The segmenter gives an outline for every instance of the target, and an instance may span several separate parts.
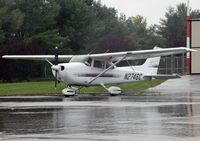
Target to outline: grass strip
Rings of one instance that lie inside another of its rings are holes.
[[[0,86],[0,96],[15,95],[35,95],[54,94],[61,94],[62,89],[66,88],[66,85],[62,84],[63,83],[58,84],[58,86],[56,90],[54,87],[54,81],[45,81],[41,82],[30,82],[12,83],[1,83]],[[116,86],[121,88],[123,92],[132,91],[139,91],[147,89],[151,87],[157,86],[163,82],[163,80],[158,80],[154,79],[156,80],[142,82],[132,83],[128,83],[112,85],[108,85],[107,87],[112,86]],[[81,93],[91,93],[102,92],[106,92],[106,90],[100,86],[93,86],[91,87],[85,87],[81,89]]]

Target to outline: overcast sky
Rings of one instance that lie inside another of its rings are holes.
[[[113,7],[118,10],[118,13],[124,13],[126,16],[130,17],[131,16],[141,15],[145,17],[146,17],[148,25],[155,24],[159,24],[160,18],[164,18],[165,13],[167,10],[169,6],[175,7],[178,4],[183,3],[187,3],[187,0],[101,0],[102,4],[104,4],[109,7]],[[193,10],[196,9],[200,9],[200,0],[190,0],[190,6]]]

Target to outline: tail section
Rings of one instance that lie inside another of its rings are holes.
[[[160,62],[160,58],[162,57],[156,57],[152,58],[147,58],[145,62],[141,67],[144,67],[142,68],[146,70],[143,70],[148,74],[155,74],[153,75],[157,74],[158,68]]]
[[[153,75],[157,75],[159,65],[160,61],[161,56],[160,58],[160,56],[158,57],[147,58],[145,62],[144,63],[144,64],[136,66],[132,66],[132,67],[134,70],[134,71],[143,73],[144,75],[148,75],[152,76]],[[156,49],[160,49],[162,48],[154,47],[155,51]],[[125,68],[130,69],[130,67],[122,67]]]
[[[147,58],[144,64],[142,65],[143,69],[146,69],[144,71],[148,74],[152,74],[153,75],[157,74],[158,69],[160,61],[160,57],[161,59],[160,55],[159,57]],[[155,47],[153,48],[155,49],[159,49],[161,48]]]
[[[160,58],[162,57],[154,57],[152,58],[147,58],[145,62],[142,66],[154,68],[158,68],[160,62]]]

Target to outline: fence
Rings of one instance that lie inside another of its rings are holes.
[[[161,57],[161,60],[159,66],[158,73],[161,74],[171,74],[175,73],[180,74],[185,74],[186,70],[186,55],[184,54],[179,54],[181,55],[177,55],[165,56]]]

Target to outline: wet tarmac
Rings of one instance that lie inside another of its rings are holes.
[[[17,141],[52,140],[62,141],[63,140],[71,140],[75,141],[80,140],[96,141],[102,140],[111,141],[120,140],[125,141],[129,140],[138,141],[167,141],[171,140],[182,141],[187,141],[191,140],[198,141],[200,140],[200,76],[185,76],[181,79],[169,80],[159,86],[137,94],[132,93],[113,97],[106,94],[84,94],[69,98],[65,98],[62,96],[24,96],[0,97],[0,140],[5,141]]]

